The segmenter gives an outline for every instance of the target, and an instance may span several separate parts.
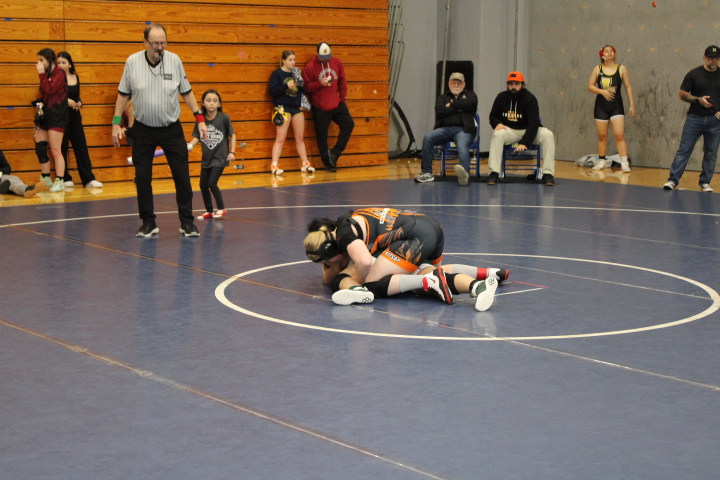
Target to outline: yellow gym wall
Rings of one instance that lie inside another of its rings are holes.
[[[131,180],[135,171],[125,160],[131,154],[129,146],[113,147],[110,133],[117,88],[127,56],[143,49],[142,32],[149,22],[161,23],[168,29],[168,49],[181,57],[199,104],[202,91],[211,88],[218,90],[223,98],[223,109],[232,119],[238,142],[237,159],[243,161],[245,170],[232,170],[227,173],[250,173],[268,171],[276,127],[270,121],[272,106],[267,87],[270,73],[279,66],[282,51],[288,49],[296,53],[298,67],[303,68],[316,52],[316,45],[324,40],[331,45],[333,54],[344,62],[349,88],[347,105],[355,120],[355,130],[341,161],[342,166],[387,164],[388,132],[388,0],[218,0],[199,2],[190,0],[108,1],[13,0],[0,3],[0,90],[0,106],[5,113],[0,119],[0,146],[16,174],[27,181],[36,181],[40,168],[34,150],[32,100],[39,98],[39,80],[35,66],[37,51],[47,47],[59,52],[65,50],[71,54],[81,81],[82,113],[95,175],[103,182]],[[288,170],[299,169],[300,164],[290,132],[283,149],[281,168]],[[320,167],[311,112],[306,114],[306,144],[312,164]],[[181,120],[189,140],[194,123],[191,111],[183,102]],[[171,176],[163,156],[155,161],[154,178],[167,178]],[[201,152],[197,149],[190,153],[191,176],[199,175]],[[68,159],[71,170],[76,170],[72,149]],[[334,124],[330,131],[331,137],[338,134]]]

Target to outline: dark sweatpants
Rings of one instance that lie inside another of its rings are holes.
[[[152,168],[155,150],[158,146],[163,149],[174,180],[179,217],[182,224],[193,223],[192,204],[193,193],[190,181],[187,144],[181,124],[179,120],[166,127],[149,127],[135,120],[133,127],[134,139],[132,149],[132,156],[136,174],[136,184],[139,215],[142,220],[155,219],[152,183]]]
[[[340,102],[338,108],[330,111],[323,111],[315,106],[312,109],[312,114],[315,122],[316,140],[323,164],[328,165],[328,130],[331,121],[335,122],[340,128],[339,134],[335,145],[332,149],[336,158],[340,156],[345,149],[349,140],[354,127],[354,121],[349,112],[345,102]]]
[[[66,162],[65,174],[63,178],[64,181],[72,181],[72,177],[69,171],[68,155],[69,143],[72,144],[76,162],[82,185],[86,185],[90,182],[96,179],[92,171],[92,165],[88,149],[87,142],[82,121],[82,117],[80,112],[70,108],[69,115],[69,119],[62,142],[61,148],[62,154]]]

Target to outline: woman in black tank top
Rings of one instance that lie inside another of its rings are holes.
[[[82,184],[87,188],[102,188],[103,184],[96,180],[92,170],[92,166],[80,110],[82,106],[80,94],[80,81],[75,69],[74,63],[71,56],[68,52],[60,52],[57,56],[57,65],[64,70],[67,78],[69,117],[62,141],[61,149],[66,162],[65,174],[63,179],[65,188],[74,187],[73,179],[67,167],[68,157],[68,146],[72,143],[75,159]]]
[[[610,124],[612,128],[618,152],[621,158],[621,164],[623,172],[630,172],[627,144],[624,135],[625,116],[621,92],[621,86],[625,85],[629,102],[629,112],[631,117],[635,118],[635,108],[633,92],[628,72],[625,66],[616,63],[616,51],[614,47],[607,45],[599,51],[602,63],[593,69],[588,85],[588,90],[597,95],[595,104],[594,115],[596,127],[598,134],[598,148],[599,162],[592,168],[596,170],[610,167],[610,162],[606,162],[607,148],[607,140]]]

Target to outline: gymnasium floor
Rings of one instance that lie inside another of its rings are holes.
[[[516,182],[489,186],[472,182],[466,189],[449,180],[416,185],[417,161],[402,160],[374,169],[340,169],[335,177],[320,171],[311,180],[295,172],[274,187],[265,177],[225,176],[223,187],[229,213],[223,220],[197,221],[202,237],[186,239],[179,234],[174,195],[159,181],[155,199],[160,235],[145,240],[133,237],[140,224],[131,185],[108,185],[100,192],[45,193],[29,202],[4,195],[0,204],[0,239],[3,253],[0,298],[0,468],[2,479],[425,479],[710,479],[720,470],[719,263],[720,196],[698,192],[695,172],[687,172],[680,192],[659,189],[667,172],[637,169],[624,180],[616,173],[603,178],[564,164],[555,187]],[[437,217],[447,235],[444,262],[506,267],[512,272],[488,312],[477,312],[466,295],[450,307],[434,299],[407,295],[362,306],[335,306],[320,279],[319,267],[307,261],[302,246],[306,224],[316,216],[336,217],[357,206],[384,205],[413,209]],[[632,184],[654,174],[649,186]]]

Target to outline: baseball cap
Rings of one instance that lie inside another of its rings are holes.
[[[464,75],[463,74],[458,72],[455,72],[450,75],[449,80],[450,81],[454,80],[458,80],[464,83],[465,81]]]
[[[517,71],[513,71],[515,72],[511,72],[508,76],[507,82],[515,81],[518,82],[524,82],[524,77],[522,73]]]
[[[319,44],[318,45],[317,50],[318,56],[320,60],[328,60],[332,58],[330,46],[327,43],[323,42]]]
[[[711,45],[706,48],[704,56],[708,57],[720,57],[720,47],[719,47],[715,45]]]

